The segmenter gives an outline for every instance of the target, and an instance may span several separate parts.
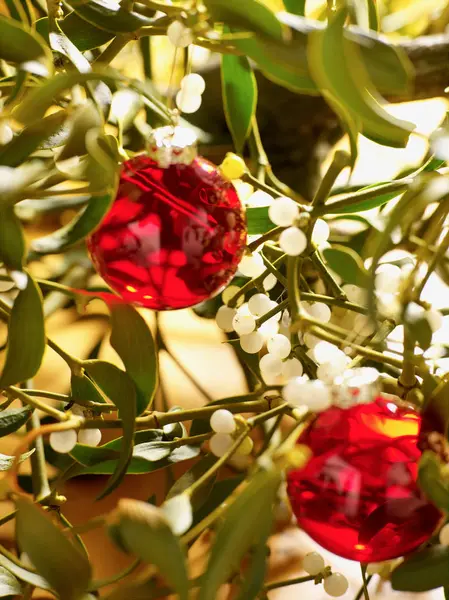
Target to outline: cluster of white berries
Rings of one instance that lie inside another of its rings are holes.
[[[203,77],[196,73],[192,73],[183,77],[181,84],[181,88],[176,96],[176,105],[181,112],[191,114],[195,112],[200,108],[202,101],[202,95],[205,89],[205,81]]]
[[[77,432],[76,430],[55,431],[50,434],[49,439],[50,446],[54,451],[62,454],[71,452],[75,446],[77,442],[89,446],[97,446],[100,444],[102,437],[101,429],[95,428],[89,429],[82,429]],[[84,411],[82,407],[78,405],[74,405],[71,410],[73,414],[80,416],[84,416]]]
[[[348,582],[345,576],[339,573],[332,573],[324,577],[323,586],[328,595],[335,597],[339,597],[345,594],[348,588]],[[326,567],[324,559],[318,552],[311,552],[304,557],[302,567],[309,575],[316,576],[324,573]]]
[[[232,413],[225,409],[217,409],[212,415],[210,419],[210,425],[214,433],[209,442],[210,452],[219,458],[228,452],[234,442],[233,434],[235,434],[237,427],[235,419]],[[236,454],[243,456],[249,455],[252,451],[253,445],[251,438],[247,436],[237,449]]]
[[[175,20],[168,26],[167,31],[167,36],[169,40],[175,47],[180,48],[184,48],[190,45],[194,40],[194,35],[192,30],[181,22],[182,21]]]

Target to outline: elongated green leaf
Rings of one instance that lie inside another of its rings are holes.
[[[142,458],[149,462],[156,462],[165,458],[170,455],[171,449],[170,442],[154,441],[150,441],[152,442],[147,442],[134,446],[133,453],[133,457]]]
[[[283,0],[284,5],[288,13],[304,17],[305,12],[306,0]]]
[[[218,589],[239,565],[241,560],[248,550],[264,536],[272,522],[273,516],[273,503],[281,480],[279,472],[274,471],[260,471],[250,481],[247,486],[230,506],[225,514],[223,523],[219,528],[212,548],[205,576],[199,593],[198,600],[209,600],[216,597]]]
[[[87,3],[83,0],[70,0],[69,5],[73,8],[77,15],[92,25],[104,30],[116,33],[126,33],[135,31],[141,27],[153,25],[154,20],[132,11],[125,10],[119,3],[114,0],[92,0]]]
[[[265,233],[270,230],[275,226],[269,218],[268,213],[269,206],[265,207],[259,207],[247,208],[246,213],[247,225],[248,231],[248,235],[261,234]]]
[[[0,260],[9,268],[14,270],[21,271],[23,257],[25,250],[25,245],[22,227],[19,220],[16,215],[12,206],[5,206],[0,208]]]
[[[226,500],[244,479],[243,475],[237,476],[218,481],[214,484],[208,497],[203,505],[196,508],[194,513],[193,526],[198,523],[211,513]]]
[[[50,584],[42,577],[33,571],[29,571],[19,566],[14,562],[9,559],[4,555],[0,554],[0,565],[20,580],[41,589],[45,589],[47,590],[51,589]]]
[[[89,562],[86,558],[71,542],[44,512],[40,507],[22,498],[17,498],[16,503],[17,508],[16,525],[16,533],[21,547],[28,555],[38,571],[51,585],[62,599],[69,600],[78,600],[87,589],[91,574]]]
[[[167,495],[166,500],[179,495],[185,491],[213,466],[217,459],[214,455],[208,454],[200,460],[190,469],[179,478],[170,489]],[[207,500],[212,490],[212,487],[215,482],[216,477],[209,479],[192,494],[190,499],[193,510],[196,510],[202,506]]]
[[[54,137],[56,133],[61,131],[67,114],[63,109],[52,114],[22,130],[19,135],[15,136],[10,143],[0,148],[0,165],[15,167],[20,165],[38,148],[48,142]]]
[[[0,597],[13,596],[22,596],[22,588],[19,582],[15,576],[4,567],[0,567]]]
[[[257,102],[257,85],[255,77],[247,57],[228,54],[222,55],[221,69],[223,102],[226,120],[234,141],[235,148],[238,153],[242,153],[244,144],[251,130],[251,121],[255,114]]]
[[[110,69],[104,70],[99,69],[94,72],[86,73],[80,73],[76,71],[72,71],[65,73],[61,73],[53,77],[31,91],[25,98],[16,108],[13,114],[15,119],[24,124],[32,123],[43,117],[48,108],[53,105],[56,98],[67,89],[77,84],[82,84],[91,81],[102,81],[106,83],[116,84],[119,83],[125,84],[142,94],[149,109],[160,116],[164,121],[168,121],[168,115],[165,109],[159,104],[154,103],[151,91],[146,85],[138,81],[127,78],[117,73]]]
[[[393,570],[391,578],[393,589],[401,591],[423,592],[443,586],[449,586],[449,547],[434,546],[413,554],[396,568]]]
[[[107,32],[92,25],[78,16],[75,12],[74,11],[58,22],[61,29],[70,41],[82,52],[104,45],[114,37],[114,32]],[[48,17],[44,17],[36,22],[36,30],[49,44],[49,38]]]
[[[377,93],[369,80],[361,58],[355,46],[347,43],[344,34],[344,25],[346,17],[346,10],[341,10],[333,19],[325,30],[312,33],[309,38],[308,52],[310,69],[314,79],[320,88],[330,93],[343,106],[356,116],[361,125],[363,134],[373,140],[386,145],[397,147],[404,147],[407,143],[410,134],[415,127],[412,123],[392,117],[381,105],[377,99]]]
[[[449,512],[449,486],[443,477],[441,471],[441,464],[437,456],[432,451],[425,451],[421,457],[418,469],[418,482],[421,488],[429,499],[437,506],[446,512]]]
[[[50,46],[54,52],[58,52],[69,60],[79,72],[89,72],[91,69],[90,63],[74,44],[71,40],[62,30],[57,22],[54,24],[55,30],[49,33],[49,40]]]
[[[133,441],[136,413],[136,389],[134,384],[127,374],[112,364],[97,360],[92,360],[84,362],[84,368],[91,378],[95,381],[105,394],[115,405],[118,409],[122,422],[123,434],[120,459],[116,463],[114,471],[105,489],[101,494],[99,498],[103,498],[118,486],[126,473],[126,469],[132,456]]]
[[[29,419],[33,411],[30,407],[26,406],[22,408],[9,408],[0,412],[0,437],[3,437],[20,429]]]
[[[288,39],[288,29],[282,25],[273,12],[263,3],[257,0],[245,0],[245,3],[237,2],[230,2],[227,0],[205,0],[204,2],[208,11],[212,16],[215,21],[220,21],[229,26],[260,33],[278,40]]]
[[[52,69],[52,61],[51,54],[44,41],[41,37],[26,26],[0,15],[0,58],[8,62],[12,62],[18,64],[22,70],[28,70],[37,74],[44,75],[48,75]]]
[[[147,563],[155,565],[169,585],[173,587],[181,600],[187,600],[189,587],[185,553],[178,539],[173,533],[171,528],[162,511],[150,504],[138,500],[124,499],[119,501],[118,507],[113,516],[113,523],[110,527],[110,532],[113,539],[118,542],[119,546],[126,551],[131,553]]]
[[[18,2],[15,0],[5,0],[5,3],[12,18],[18,21],[23,23],[28,24],[28,17],[26,12],[20,2]]]
[[[6,471],[10,469],[13,465],[15,461],[15,457],[3,454],[0,453],[0,471]],[[21,463],[28,459],[34,452],[35,450],[33,449],[19,456],[19,463]]]
[[[112,346],[120,356],[129,375],[134,381],[138,389],[142,392],[138,397],[137,414],[141,414],[152,402],[158,385],[158,370],[157,353],[153,337],[147,323],[133,306],[122,304],[114,304],[110,306],[111,314],[111,325],[112,329],[110,341]]]
[[[92,196],[89,200],[88,206],[84,207],[72,221],[62,228],[47,236],[33,240],[31,245],[33,250],[40,254],[52,254],[62,252],[69,247],[81,241],[95,229],[100,223],[108,211],[114,199],[118,182],[117,177],[114,176],[114,180],[113,184],[108,192],[101,196]]]
[[[349,283],[363,287],[367,281],[367,273],[363,265],[363,262],[359,255],[352,249],[342,246],[333,245],[331,248],[327,248],[323,250],[323,255],[327,263],[333,271],[339,275],[343,279],[345,283]]]
[[[20,291],[14,303],[11,313],[9,323],[7,354],[0,380],[0,389],[33,377],[40,367],[45,349],[45,337],[44,318],[42,304],[42,297],[38,287],[32,278],[28,274],[28,282],[26,288]]]
[[[269,521],[262,529],[260,539],[255,548],[252,549],[249,566],[243,574],[243,580],[239,590],[239,594],[235,600],[256,600],[263,586],[266,572],[269,549],[267,546],[267,541],[271,528],[271,524]]]

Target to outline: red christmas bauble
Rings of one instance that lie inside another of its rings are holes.
[[[441,520],[442,514],[423,495],[416,482],[418,462],[421,454],[418,445],[421,416],[410,407],[398,405],[380,396],[373,403],[356,405],[347,409],[332,407],[318,415],[298,441],[309,446],[314,455],[304,468],[291,471],[288,475],[288,494],[299,526],[321,546],[340,556],[365,563],[389,560],[410,552],[428,540]]]
[[[238,196],[232,184],[224,179],[217,167],[203,158],[197,157],[189,164],[170,164],[163,168],[151,157],[143,155],[124,163],[116,199],[101,225],[88,239],[88,247],[96,269],[110,286],[126,301],[157,310],[179,309],[194,305],[209,298],[221,290],[234,275],[246,244],[246,227],[244,213]]]

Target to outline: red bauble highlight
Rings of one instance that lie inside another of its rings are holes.
[[[234,275],[246,244],[246,227],[244,213],[235,189],[221,174],[213,164],[198,156],[190,165],[174,164],[164,169],[148,156],[142,155],[124,163],[116,199],[100,227],[88,238],[88,248],[97,270],[114,291],[128,302],[158,310],[178,309],[192,306],[211,297],[222,289]]]
[[[356,405],[348,409],[333,407],[319,414],[315,420],[298,441],[309,446],[314,455],[304,468],[291,471],[288,475],[288,494],[300,527],[324,548],[340,556],[365,563],[389,560],[411,552],[430,538],[443,516],[423,495],[416,482],[418,462],[421,455],[418,445],[421,417],[412,408],[398,405],[379,396],[373,403]]]

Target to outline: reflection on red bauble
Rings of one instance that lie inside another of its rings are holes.
[[[191,164],[171,164],[164,169],[150,157],[143,155],[126,162],[123,167],[117,197],[105,219],[88,240],[88,247],[96,269],[110,286],[126,301],[157,310],[178,309],[194,305],[209,298],[221,290],[235,273],[246,243],[246,229],[244,213],[234,187],[225,179],[214,165],[201,157],[195,158]]]
[[[408,406],[401,406],[379,396],[373,403],[356,405],[348,409],[333,407],[319,414],[312,424],[300,437],[299,442],[311,448],[313,456],[304,468],[291,471],[288,476],[288,494],[300,527],[324,548],[343,557],[365,563],[383,561],[401,556],[415,549],[428,540],[441,520],[441,514],[423,495],[416,482],[418,463],[421,453],[417,446],[421,420],[420,415]]]

